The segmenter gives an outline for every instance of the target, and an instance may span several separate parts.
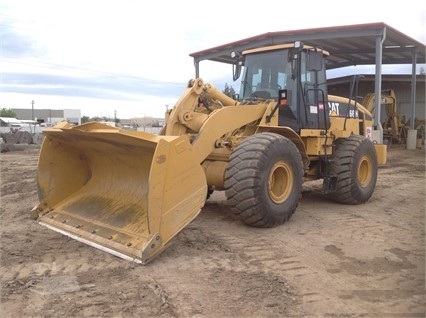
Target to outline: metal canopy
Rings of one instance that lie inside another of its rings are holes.
[[[364,24],[288,31],[270,32],[222,45],[190,54],[196,64],[204,60],[208,60],[232,64],[233,62],[230,56],[231,51],[242,51],[248,49],[264,46],[286,43],[292,43],[299,40],[308,45],[322,48],[330,53],[327,64],[327,69],[332,69],[356,65],[376,65],[376,38],[384,39],[382,46],[382,64],[412,64],[414,52],[417,56],[417,61],[414,63],[425,63],[426,46],[384,23],[372,23],[370,24]]]
[[[358,65],[375,65],[375,96],[381,96],[381,70],[383,64],[412,64],[412,83],[411,100],[412,114],[415,114],[416,63],[426,63],[426,45],[412,38],[382,22],[374,23],[320,28],[273,32],[269,32],[190,54],[194,61],[196,77],[199,77],[199,63],[204,60],[233,64],[233,61],[230,56],[231,51],[241,51],[258,47],[302,41],[306,45],[322,48],[330,53],[326,66],[327,70]],[[375,129],[380,132],[376,140],[383,143],[383,132],[380,122],[380,98],[375,98]],[[412,116],[410,127],[414,128],[414,117]]]

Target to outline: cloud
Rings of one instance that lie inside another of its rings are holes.
[[[352,10],[344,10],[333,16],[329,16],[329,8],[312,1],[288,4],[274,0],[264,0],[261,6],[277,13],[281,12],[282,19],[266,18],[263,12],[241,0],[229,1],[219,0],[207,6],[195,0],[172,1],[161,0],[148,3],[134,0],[87,1],[83,0],[65,1],[43,0],[34,1],[16,0],[3,0],[0,5],[1,76],[0,101],[16,107],[28,107],[28,100],[37,99],[38,105],[50,103],[56,107],[84,108],[84,115],[97,114],[107,108],[120,104],[126,117],[132,117],[131,111],[150,113],[161,109],[161,115],[165,104],[170,104],[181,96],[188,80],[195,76],[193,61],[189,54],[215,46],[268,32],[375,22],[384,22],[420,41],[425,42],[426,9],[420,7],[414,10],[412,5],[401,5],[397,9],[365,0],[360,0]],[[200,76],[222,90],[226,83],[238,89],[238,83],[233,83],[231,66],[203,61],[200,65]],[[325,15],[328,19],[317,19]]]
[[[155,81],[147,79],[125,76],[115,76],[111,75],[103,76],[77,77],[62,75],[31,73],[24,74],[20,73],[2,73],[2,83],[1,92],[14,93],[31,94],[52,95],[56,95],[68,97],[75,96],[103,99],[128,100],[137,100],[142,98],[146,95],[151,96],[160,96],[172,99],[181,94],[185,87],[185,83],[175,83]]]
[[[1,36],[1,44],[2,58],[5,59],[11,58],[12,59],[24,58],[42,56],[42,49],[34,38],[28,35],[23,34],[16,32],[11,26],[7,25],[2,25]]]

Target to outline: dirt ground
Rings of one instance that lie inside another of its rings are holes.
[[[234,218],[226,207],[224,193],[214,192],[198,217],[177,236],[162,254],[145,266],[132,263],[68,238],[39,225],[30,219],[30,210],[37,202],[36,175],[38,150],[30,150],[1,153],[1,267],[1,317],[352,317],[426,317],[425,268],[425,150],[407,150],[402,146],[393,146],[388,149],[388,163],[380,169],[376,190],[368,203],[357,206],[346,206],[327,201],[321,194],[321,182],[305,183],[301,203],[288,223],[274,229],[259,229],[246,226]]]

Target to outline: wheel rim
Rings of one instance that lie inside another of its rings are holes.
[[[291,192],[293,186],[294,178],[291,167],[285,162],[280,161],[274,164],[270,171],[268,178],[268,193],[272,201],[277,204],[281,204],[287,200]]]
[[[361,187],[366,187],[370,183],[372,176],[372,165],[371,158],[367,156],[363,156],[360,161],[359,163],[358,170],[358,180]]]

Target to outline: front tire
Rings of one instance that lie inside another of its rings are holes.
[[[378,169],[378,164],[377,157],[374,145],[371,141],[363,136],[357,135],[352,135],[349,137],[335,140],[334,156],[334,160],[331,166],[331,175],[337,177],[335,190],[325,195],[330,199],[336,202],[344,204],[360,204],[369,200],[374,191],[377,179]]]
[[[278,134],[266,132],[248,137],[238,145],[231,155],[228,167],[225,173],[225,193],[232,212],[248,225],[256,227],[273,227],[283,224],[292,216],[300,200],[303,181],[303,169],[301,156],[296,146],[288,139]]]

